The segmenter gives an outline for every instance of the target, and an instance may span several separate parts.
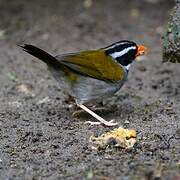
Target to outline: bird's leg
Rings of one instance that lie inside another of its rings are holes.
[[[86,121],[86,123],[88,123],[92,125],[96,125],[103,124],[107,126],[115,126],[119,124],[113,121],[115,120],[107,121],[92,111],[82,104],[76,103],[77,105],[78,106],[88,113],[99,121],[99,122]]]
[[[73,117],[77,117],[81,115],[87,114],[87,110],[86,112],[84,109],[80,109],[76,111],[72,114]],[[93,110],[92,111],[104,113],[102,112],[107,111],[107,108],[103,107],[93,107]],[[110,111],[109,109],[108,111]],[[89,113],[88,112],[88,114],[89,114]]]

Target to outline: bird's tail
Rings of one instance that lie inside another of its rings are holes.
[[[60,64],[56,58],[43,50],[35,46],[28,44],[22,44],[24,45],[19,45],[24,51],[41,60],[47,64],[50,65],[55,66]]]

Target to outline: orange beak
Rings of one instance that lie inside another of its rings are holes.
[[[148,52],[148,48],[142,45],[138,45],[138,47],[136,55],[135,54],[136,57],[146,53]]]

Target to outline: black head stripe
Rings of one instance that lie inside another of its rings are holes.
[[[125,41],[120,41],[113,44],[104,48],[106,55],[108,55],[112,57],[120,63],[121,65],[126,66],[131,63],[135,59],[135,55],[137,51],[137,47],[136,43],[135,43],[131,41],[123,40]]]
[[[109,55],[115,52],[119,52],[125,49],[126,48],[133,46],[137,46],[136,43],[135,43],[131,41],[123,40],[124,41],[120,41],[112,44],[111,45],[104,48],[107,54]]]
[[[131,64],[135,58],[136,50],[132,49],[130,50],[125,54],[119,57],[115,58],[121,65],[126,66],[129,64]]]

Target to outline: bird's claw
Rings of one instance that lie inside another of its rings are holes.
[[[90,121],[86,121],[85,124],[95,125],[99,125],[103,123],[100,122],[96,122]]]
[[[118,125],[117,121],[116,123],[114,119],[109,121],[103,122],[98,122],[90,121],[86,121],[85,124],[96,125],[101,125],[102,124],[106,126],[117,126]]]

